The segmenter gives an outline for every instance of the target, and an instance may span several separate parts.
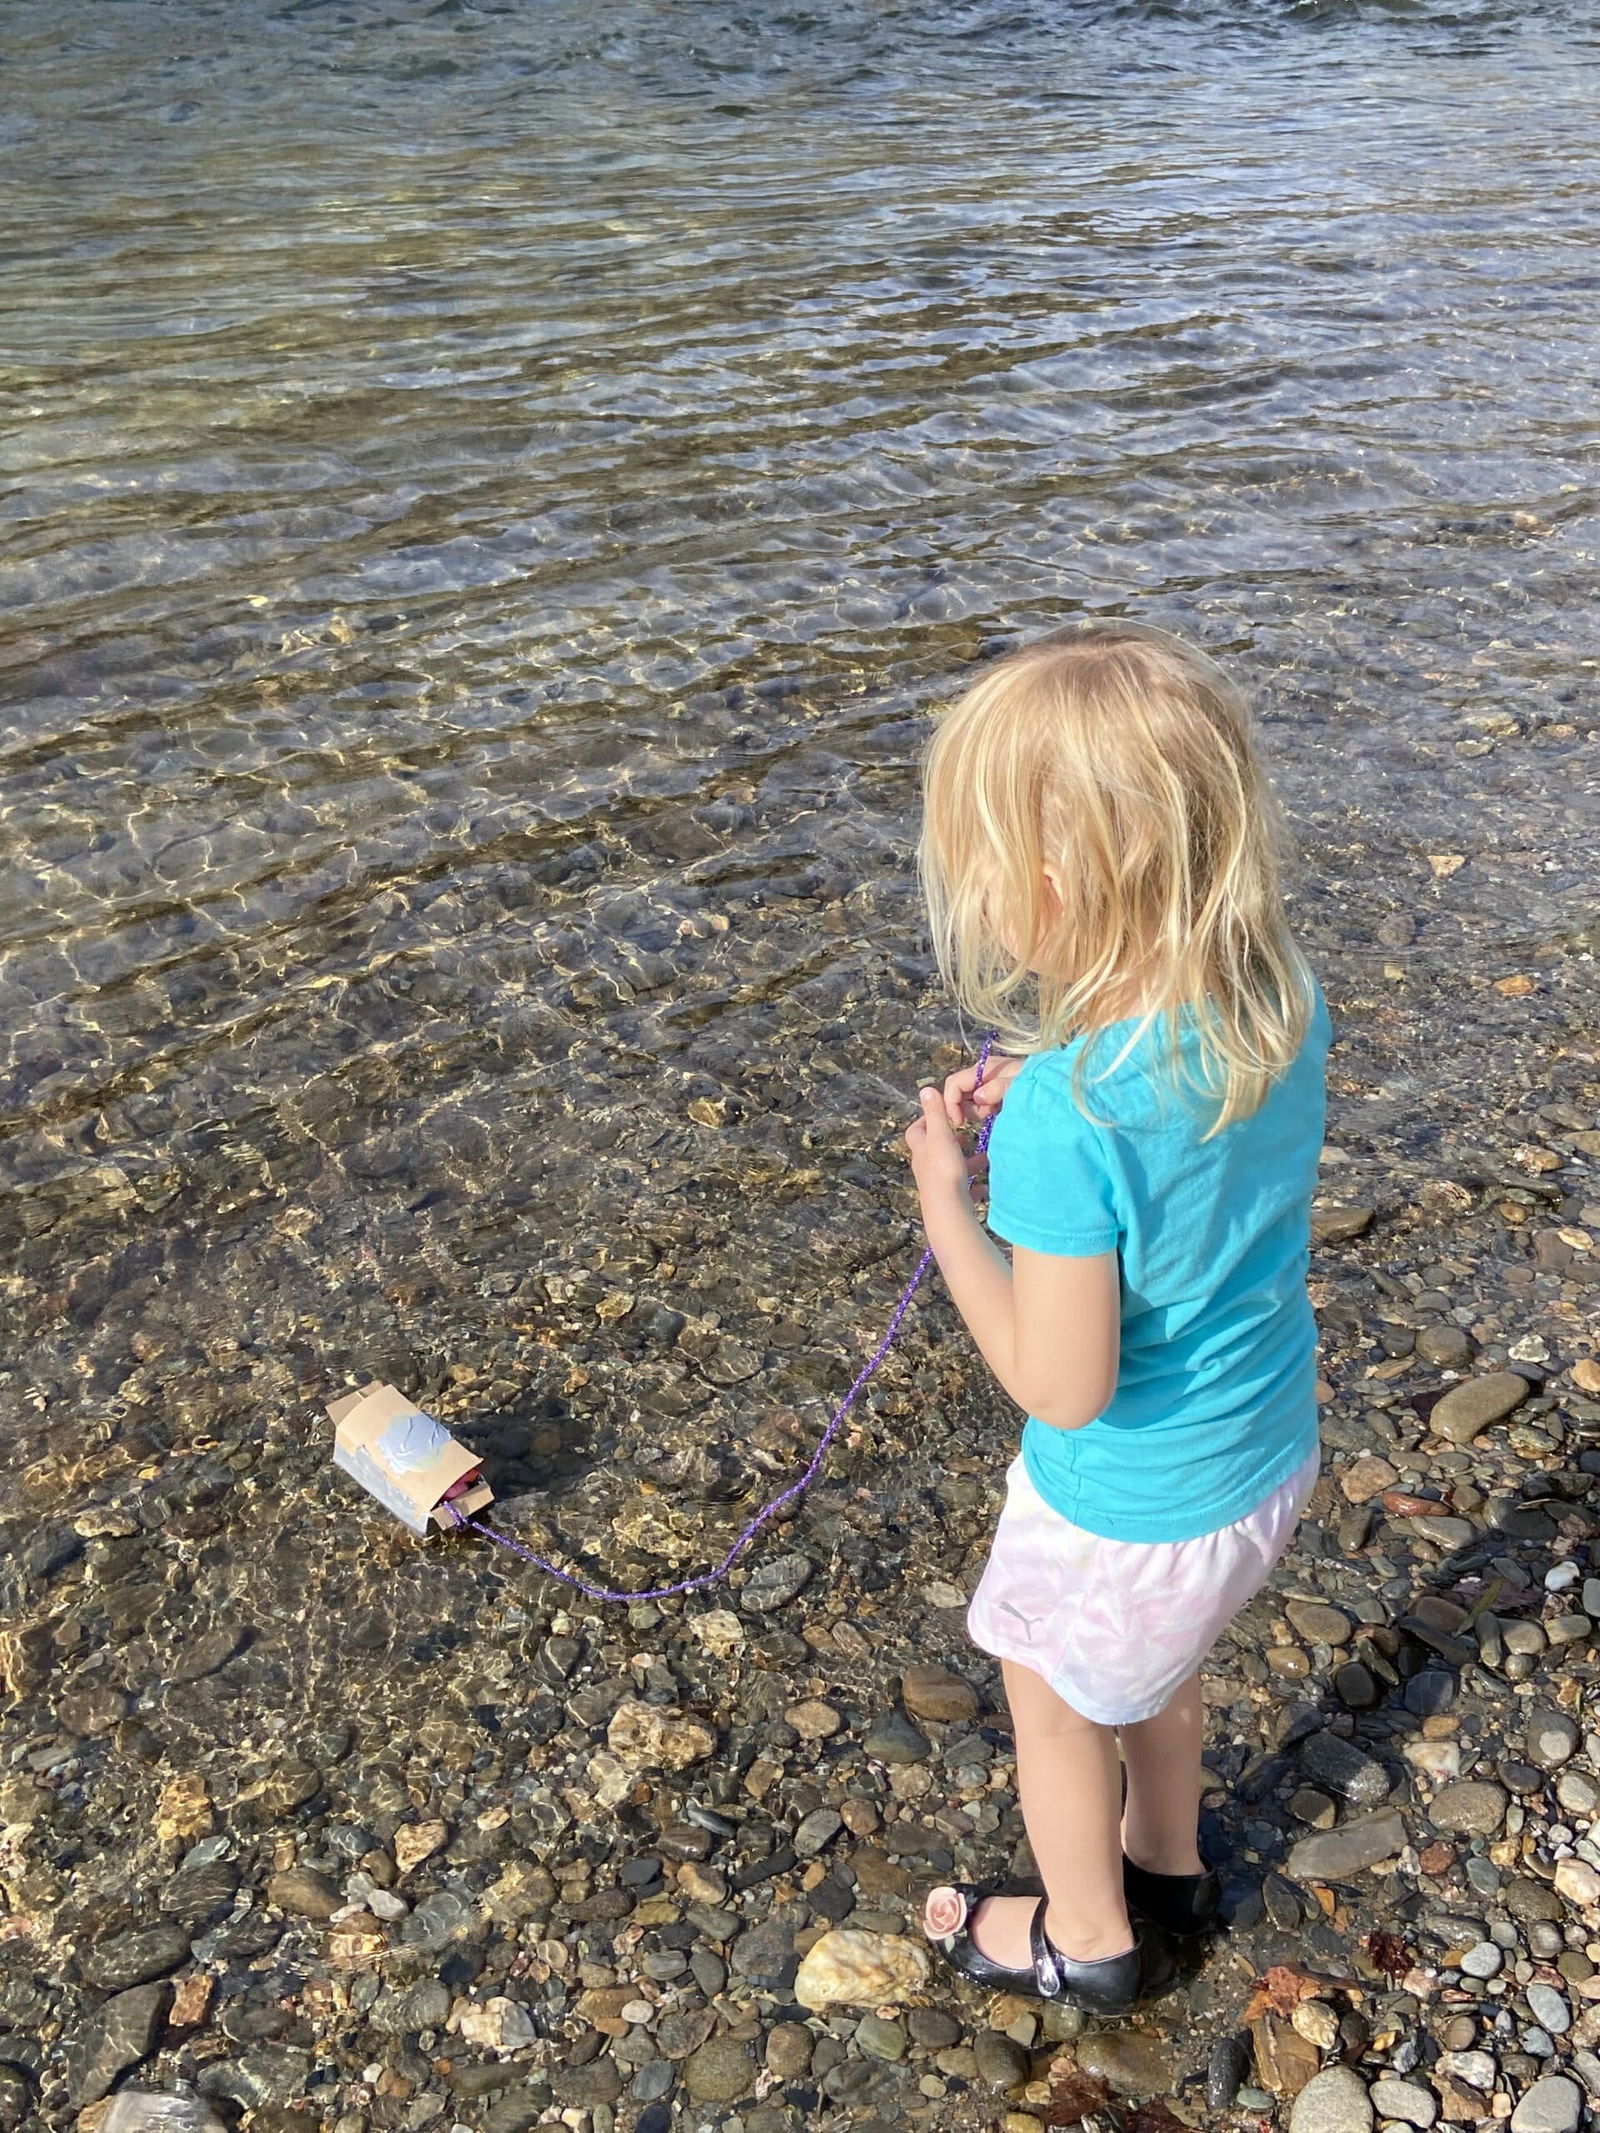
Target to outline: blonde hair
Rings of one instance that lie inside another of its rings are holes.
[[[959,1003],[1013,1051],[1029,1053],[1098,1033],[1115,1021],[1138,1020],[1112,1067],[1157,1023],[1169,1065],[1186,1086],[1219,1106],[1206,1136],[1253,1112],[1298,1051],[1313,1012],[1314,981],[1288,930],[1280,889],[1281,816],[1256,757],[1245,699],[1213,660],[1168,632],[1118,621],[1054,632],[992,663],[938,722],[924,760],[924,812],[916,857],[939,968]],[[1196,1030],[1198,1072],[1179,1064],[1178,1028],[1188,1010]],[[1060,872],[1060,908],[1042,870],[1049,863]]]

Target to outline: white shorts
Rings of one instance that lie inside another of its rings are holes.
[[[1234,1614],[1260,1589],[1288,1544],[1319,1471],[1320,1455],[1314,1453],[1296,1473],[1243,1518],[1214,1532],[1175,1543],[1111,1541],[1074,1525],[1043,1502],[1018,1456],[1008,1470],[1006,1499],[984,1573],[968,1609],[967,1626],[974,1643],[989,1654],[1026,1666],[1043,1677],[1061,1698],[1094,1723],[1117,1726],[1156,1716],[1197,1667]]]

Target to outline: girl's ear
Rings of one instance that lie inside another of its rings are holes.
[[[1042,870],[1046,880],[1050,896],[1059,912],[1061,905],[1061,877],[1058,869],[1050,863],[1045,863]]]

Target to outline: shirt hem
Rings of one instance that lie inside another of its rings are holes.
[[[998,1223],[991,1219],[988,1225],[992,1233],[1003,1241],[1032,1250],[1057,1253],[1066,1256],[1089,1256],[1116,1250],[1120,1241],[1119,1233],[1113,1229],[1055,1233],[1038,1230],[1027,1224]]]
[[[1025,1434],[1020,1449],[1028,1479],[1042,1500],[1063,1519],[1100,1538],[1139,1543],[1172,1543],[1199,1538],[1231,1525],[1248,1516],[1320,1451],[1320,1434],[1314,1417],[1310,1428],[1228,1494],[1176,1518],[1119,1518],[1085,1503],[1077,1491],[1069,1504],[1038,1469]]]

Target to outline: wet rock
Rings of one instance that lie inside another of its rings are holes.
[[[823,1807],[814,1810],[804,1818],[796,1830],[792,1843],[797,1859],[806,1860],[816,1857],[844,1827],[842,1818],[836,1809]]]
[[[1552,2074],[1535,2081],[1518,2103],[1511,2117],[1511,2133],[1575,2133],[1581,2121],[1584,2097],[1577,2083],[1564,2075]]]
[[[525,2085],[501,2097],[489,2108],[483,2121],[484,2133],[531,2133],[544,2117],[551,2104],[551,2090],[544,2082]]]
[[[1003,2092],[1013,2089],[1029,2078],[1031,2064],[1028,2052],[1004,2031],[990,2028],[979,2032],[972,2043],[979,2078],[991,2088]]]
[[[583,2065],[568,2065],[552,2067],[550,2075],[551,2089],[557,2101],[573,2108],[591,2108],[615,2104],[622,2095],[624,2084],[621,2071],[613,2059],[602,2054]]]
[[[864,1742],[866,1753],[880,1761],[891,1764],[909,1764],[925,1760],[931,1752],[930,1742],[903,1713],[894,1709],[875,1722]]]
[[[1301,1745],[1300,1758],[1308,1777],[1359,1807],[1374,1807],[1387,1797],[1392,1787],[1381,1765],[1338,1735],[1326,1731],[1311,1736]]]
[[[1336,2050],[1340,2036],[1339,2016],[1328,2002],[1312,1997],[1298,2002],[1291,2015],[1291,2024],[1298,2034],[1323,2054]]]
[[[209,2096],[219,2096],[258,2113],[264,2106],[287,2103],[305,2091],[310,2071],[310,2057],[308,2051],[280,2044],[258,2044],[246,2051],[235,2061],[206,2068],[199,2084]]]
[[[869,2014],[857,2024],[854,2041],[858,2048],[870,2057],[886,2063],[897,2063],[905,2058],[908,2047],[908,2037],[904,2027],[899,2021]]]
[[[516,1925],[548,1914],[556,1898],[556,1883],[546,1867],[531,1861],[514,1859],[485,1893],[483,1903],[488,1915],[499,1922]]]
[[[1311,1216],[1311,1239],[1315,1246],[1350,1240],[1364,1233],[1373,1220],[1375,1210],[1369,1206],[1353,1204],[1326,1204],[1313,1208]]]
[[[164,1785],[157,1804],[154,1825],[157,1843],[165,1853],[183,1850],[209,1835],[214,1826],[214,1814],[203,1774],[189,1770],[173,1778]]]
[[[1236,2034],[1219,2038],[1209,2053],[1206,2071],[1206,2101],[1211,2110],[1220,2112],[1231,2106],[1249,2068],[1250,2054],[1248,2042],[1243,2036]]]
[[[1459,1967],[1466,1976],[1479,1980],[1486,1980],[1498,1974],[1503,1962],[1503,1952],[1495,1942],[1485,1941],[1475,1944],[1462,1955]]]
[[[492,1997],[481,2005],[469,2007],[462,2013],[459,2023],[459,2033],[465,2041],[481,2049],[503,2052],[512,2052],[533,2044],[539,2035],[525,2007],[514,2001],[501,1997]]]
[[[1497,1775],[1501,1783],[1515,1796],[1524,1797],[1534,1794],[1541,1790],[1544,1782],[1544,1774],[1532,1766],[1509,1760],[1502,1760],[1497,1766]]]
[[[1428,1667],[1421,1670],[1406,1682],[1402,1700],[1406,1709],[1419,1717],[1435,1716],[1451,1708],[1456,1699],[1457,1689],[1454,1677],[1441,1669]]]
[[[1308,1642],[1325,1644],[1337,1648],[1350,1640],[1353,1626],[1350,1619],[1342,1610],[1324,1603],[1291,1599],[1285,1603],[1284,1612],[1297,1633]]]
[[[167,2018],[169,2030],[175,2032],[197,2029],[204,2024],[213,2002],[216,1981],[209,1973],[196,1972],[182,1980],[176,1988]]]
[[[1500,1894],[1500,1900],[1511,1917],[1524,1923],[1541,1921],[1552,1922],[1560,1920],[1565,1916],[1559,1892],[1544,1882],[1530,1878],[1516,1877],[1505,1882]]]
[[[962,2036],[962,2025],[955,2017],[944,2010],[935,2008],[912,2009],[907,2018],[907,2026],[913,2042],[923,2049],[934,2050],[948,2048],[957,2044]]]
[[[1562,1646],[1584,1642],[1593,1634],[1594,1623],[1586,1614],[1576,1612],[1560,1614],[1545,1623],[1546,1634],[1552,1646]]]
[[[124,2087],[117,2093],[98,2122],[97,2133],[225,2133],[222,2121],[202,2102]]]
[[[1339,1516],[1335,1530],[1335,1541],[1340,1554],[1348,1558],[1358,1557],[1365,1551],[1371,1536],[1374,1515],[1369,1503],[1352,1507]]]
[[[263,1781],[254,1803],[261,1819],[268,1824],[282,1820],[316,1797],[323,1785],[322,1773],[312,1763],[291,1759],[278,1764]]]
[[[1373,2123],[1373,2107],[1361,2077],[1349,2066],[1334,2066],[1316,2074],[1296,2097],[1289,2121],[1290,2133],[1369,2133]]]
[[[669,2095],[677,2085],[677,2071],[668,2061],[659,2058],[645,2060],[638,2067],[628,2088],[629,2097],[636,2103],[655,2104]]]
[[[1388,1461],[1375,1454],[1363,1453],[1353,1460],[1340,1474],[1340,1488],[1351,1504],[1364,1505],[1394,1485],[1398,1479],[1397,1469]]]
[[[217,1672],[242,1649],[246,1634],[241,1626],[228,1625],[202,1633],[182,1646],[166,1676],[171,1686],[189,1686]]]
[[[1267,1875],[1262,1885],[1262,1894],[1267,1913],[1273,1924],[1286,1931],[1292,1930],[1304,1920],[1304,1907],[1300,1894],[1289,1881],[1276,1873]]]
[[[1333,1678],[1334,1691],[1341,1703],[1351,1710],[1365,1710],[1373,1708],[1382,1700],[1380,1688],[1366,1665],[1358,1661],[1350,1661],[1337,1668]]]
[[[628,1699],[619,1704],[607,1727],[607,1740],[613,1753],[628,1770],[664,1769],[681,1770],[712,1755],[718,1740],[713,1729],[676,1711]]]
[[[1443,1515],[1420,1514],[1411,1516],[1410,1523],[1413,1530],[1419,1537],[1433,1543],[1447,1552],[1464,1548],[1471,1543],[1477,1530],[1469,1519]]]
[[[220,1859],[185,1868],[163,1886],[158,1897],[161,1912],[174,1917],[193,1932],[212,1922],[232,1907],[238,1884],[238,1869],[230,1860]]]
[[[1440,1369],[1460,1371],[1469,1367],[1473,1354],[1473,1344],[1464,1330],[1448,1323],[1424,1326],[1418,1331],[1415,1352],[1420,1359]]]
[[[1600,1782],[1586,1772],[1568,1768],[1561,1771],[1556,1787],[1557,1801],[1563,1810],[1586,1821],[1600,1814]]]
[[[1310,2039],[1302,2035],[1292,2022],[1271,2011],[1257,2017],[1250,2026],[1256,2069],[1261,2084],[1272,2094],[1288,2098],[1296,2097],[1315,2073],[1319,2063],[1319,2049]]]
[[[776,1915],[750,1927],[740,1934],[731,1951],[730,1966],[734,1974],[753,1984],[774,1988],[794,1980],[796,1960],[794,1942],[797,1919],[792,1916]],[[878,1994],[880,2000],[892,1995]]]
[[[158,1926],[147,1930],[125,1932],[83,1953],[79,1964],[87,1981],[101,1990],[120,1992],[170,1974],[189,1958],[190,1947],[189,1936],[178,1926]]]
[[[31,2110],[32,2096],[29,2082],[21,2072],[8,2065],[0,2065],[0,2133],[19,2133]]]
[[[790,1552],[767,1559],[754,1569],[739,1596],[740,1608],[747,1613],[772,1612],[784,1606],[797,1597],[812,1575],[813,1565],[807,1557],[797,1552]]]
[[[101,1685],[62,1696],[57,1709],[57,1723],[64,1732],[88,1738],[98,1738],[110,1732],[127,1711],[128,1701],[125,1691],[110,1685]]]
[[[901,1700],[911,1717],[938,1723],[969,1724],[979,1713],[979,1700],[976,1692],[966,1680],[948,1669],[934,1665],[915,1665],[906,1669],[901,1681]]]
[[[1371,2104],[1380,2119],[1398,2122],[1419,2129],[1431,2128],[1438,2116],[1437,2101],[1429,2090],[1416,2082],[1384,2075],[1375,2082],[1370,2093]]]
[[[271,1876],[266,1887],[267,1901],[288,1914],[326,1922],[345,1901],[340,1891],[326,1876],[306,1866],[297,1866]]]
[[[1404,1850],[1408,1837],[1400,1814],[1391,1808],[1355,1819],[1336,1828],[1300,1839],[1292,1848],[1286,1866],[1287,1874],[1300,1881],[1340,1881]]]
[[[140,2063],[156,2048],[171,1998],[171,1989],[166,1983],[147,1983],[111,1998],[79,2028],[66,2047],[66,2075],[70,2102],[79,2109],[105,2098],[120,2075]]]
[[[1527,1984],[1525,1995],[1529,2008],[1536,2022],[1553,2036],[1565,2035],[1572,2023],[1571,2010],[1565,1997],[1553,1987],[1538,1981]]]
[[[779,2022],[769,2031],[765,2043],[765,2059],[768,2070],[782,2083],[802,2080],[810,2069],[813,2047],[812,2035],[804,2025],[793,2022]]]
[[[451,1944],[469,1938],[476,1930],[478,1919],[477,1909],[471,1899],[452,1890],[437,1890],[419,1902],[401,1928],[401,1936],[405,1945],[436,1955]],[[626,1898],[620,1908],[626,1909]]]
[[[1148,2033],[1131,2029],[1113,2029],[1082,2037],[1075,2048],[1077,2063],[1083,2071],[1103,2079],[1114,2091],[1137,2099],[1162,2094],[1171,2087],[1172,2071],[1163,2041]]]
[[[830,1738],[839,1731],[844,1721],[836,1707],[818,1699],[811,1699],[790,1706],[785,1712],[785,1720],[804,1741],[821,1741]]]
[[[662,2055],[669,2060],[686,2059],[706,2042],[716,2025],[716,2011],[708,2007],[671,2009],[659,2019],[655,2032],[655,2041]]]
[[[1549,1642],[1541,1625],[1531,1620],[1506,1621],[1502,1626],[1502,1636],[1506,1651],[1516,1656],[1535,1657],[1545,1651]]]
[[[1470,1445],[1484,1429],[1505,1418],[1528,1397],[1531,1387],[1526,1379],[1513,1372],[1498,1372],[1468,1379],[1451,1389],[1434,1407],[1429,1420],[1432,1431],[1457,1447]]]
[[[1501,1785],[1485,1780],[1462,1779],[1442,1787],[1429,1803],[1428,1818],[1435,1827],[1457,1834],[1492,1834],[1502,1827],[1509,1798]]]
[[[1581,1737],[1579,1726],[1566,1714],[1557,1710],[1539,1709],[1530,1714],[1524,1733],[1525,1749],[1530,1761],[1543,1771],[1559,1769],[1575,1754]]]
[[[1495,2080],[1496,2070],[1494,2057],[1487,2050],[1465,2049],[1442,2053],[1438,2063],[1439,2073],[1464,2084],[1470,2089],[1485,2093],[1491,2089]]]
[[[908,1938],[846,1927],[830,1930],[805,1954],[794,1983],[794,1997],[800,2005],[814,2010],[837,2004],[873,2007],[913,1996],[924,1988],[931,1973],[931,1960],[926,1947]]]
[[[1568,1859],[1559,1863],[1555,1870],[1553,1885],[1555,1893],[1569,1903],[1585,1908],[1600,1904],[1600,1871],[1581,1859]]]
[[[20,1701],[42,1688],[49,1677],[52,1643],[50,1625],[40,1622],[11,1625],[0,1629],[0,1681],[12,1697]]]
[[[1458,1741],[1423,1739],[1406,1743],[1404,1758],[1436,1787],[1443,1786],[1460,1777],[1461,1749]]]
[[[407,1874],[440,1849],[448,1841],[450,1832],[447,1824],[440,1819],[421,1823],[406,1824],[395,1830],[391,1843],[396,1866],[401,1875]]]
[[[710,2039],[685,2062],[683,2077],[689,2096],[698,2103],[732,2103],[747,2095],[754,2086],[756,2074],[754,2057],[749,2044],[729,2036]]]

